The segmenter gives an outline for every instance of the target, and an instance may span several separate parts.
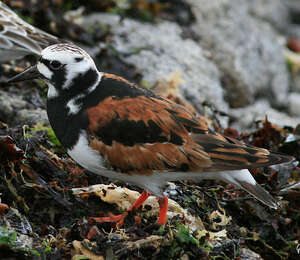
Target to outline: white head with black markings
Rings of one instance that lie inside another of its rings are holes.
[[[82,49],[74,45],[67,43],[62,43],[49,46],[42,50],[40,58],[35,66],[31,67],[22,73],[11,79],[10,82],[39,78],[45,81],[49,85],[48,98],[53,98],[58,96],[60,92],[65,92],[69,91],[74,92],[76,90],[84,91],[85,87],[89,88],[99,82],[102,74],[98,71],[92,58]]]

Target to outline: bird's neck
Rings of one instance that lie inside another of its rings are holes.
[[[71,85],[64,89],[60,89],[49,84],[47,103],[47,110],[49,121],[58,138],[66,148],[69,148],[76,144],[79,137],[80,130],[85,130],[88,126],[88,118],[83,112],[83,105],[85,97],[93,92],[99,84],[101,80],[102,74],[96,70],[88,70],[85,74],[79,75],[70,82]]]

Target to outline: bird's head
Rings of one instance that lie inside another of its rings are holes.
[[[58,95],[61,92],[65,92],[73,88],[78,88],[78,86],[88,86],[97,80],[99,73],[92,58],[82,49],[72,44],[54,44],[42,50],[41,55],[36,65],[33,66],[27,69],[23,72],[8,80],[9,83],[33,79],[42,79],[49,85],[48,98]]]

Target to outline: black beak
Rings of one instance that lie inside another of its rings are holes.
[[[30,67],[21,73],[7,80],[7,83],[10,83],[22,81],[34,79],[41,77],[41,75],[38,70],[36,65],[31,67]]]

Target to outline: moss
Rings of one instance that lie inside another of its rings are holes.
[[[37,249],[29,247],[28,245],[25,245],[25,242],[26,238],[22,238],[18,237],[18,233],[15,231],[11,229],[1,226],[0,227],[0,246],[2,247],[4,246],[10,249],[15,252],[22,252],[22,251],[28,256],[35,256],[42,257],[41,259],[49,253],[50,253],[52,249],[49,244],[45,241],[42,242],[42,247]]]
[[[30,128],[29,132],[26,132],[26,136],[29,137],[30,137],[36,134],[37,132],[44,131],[48,134],[47,135],[49,141],[53,146],[57,148],[61,148],[62,147],[61,144],[57,138],[52,128],[47,126],[46,127],[44,122],[39,122],[31,128]]]
[[[4,227],[0,226],[0,245],[3,246],[14,247],[16,246],[17,238],[17,232],[10,230]]]
[[[190,230],[182,224],[181,223],[178,227],[178,230],[175,236],[181,243],[186,244],[192,243],[193,244],[199,245],[199,241],[192,235]]]

